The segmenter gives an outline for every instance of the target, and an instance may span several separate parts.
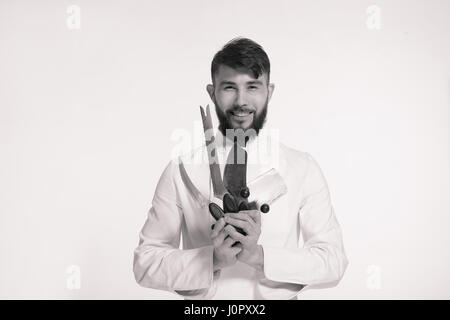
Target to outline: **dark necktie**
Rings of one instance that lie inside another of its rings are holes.
[[[247,174],[246,176],[247,168],[247,152],[235,141],[228,155],[224,171],[224,185],[227,190],[232,196],[231,202],[229,199],[224,199],[224,212],[237,212],[243,210],[248,210],[249,208],[247,201],[249,194],[246,182]]]
[[[228,155],[227,160],[224,171],[224,184],[226,189],[235,197],[239,195],[242,189],[246,187],[246,181],[247,159],[247,152],[240,146],[235,142]]]

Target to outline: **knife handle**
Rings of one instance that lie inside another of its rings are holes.
[[[237,213],[239,210],[236,201],[235,197],[229,193],[226,193],[223,198],[223,204],[224,212],[229,213]]]
[[[222,209],[216,204],[212,202],[209,205],[209,210],[212,216],[217,220],[218,220],[223,217],[224,217],[224,213]],[[235,227],[236,231],[237,231],[245,236],[246,235],[245,231],[238,227]]]
[[[209,205],[209,210],[212,216],[217,220],[224,216],[224,213],[222,209],[216,204],[212,202]]]

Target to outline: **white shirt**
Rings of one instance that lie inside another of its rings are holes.
[[[320,167],[310,154],[292,149],[279,142],[263,128],[256,139],[250,140],[245,148],[248,154],[247,175],[248,184],[263,173],[273,168],[281,175],[287,188],[287,192],[270,205],[270,212],[261,214],[261,233],[258,242],[263,248],[264,264],[262,273],[240,261],[213,274],[213,245],[210,237],[211,225],[216,222],[209,212],[208,205],[214,197],[205,145],[168,163],[157,185],[147,219],[141,231],[139,244],[134,253],[134,274],[137,282],[144,287],[170,291],[181,295],[188,299],[294,299],[303,288],[313,285],[336,285],[343,276],[348,263],[344,250],[341,231],[333,209],[327,184]],[[222,177],[226,159],[232,144],[217,130],[216,145]],[[272,142],[267,149],[267,140]],[[253,195],[250,187],[250,202]]]

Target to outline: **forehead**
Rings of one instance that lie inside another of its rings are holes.
[[[267,73],[263,73],[257,78],[254,77],[253,73],[249,70],[245,68],[241,68],[235,69],[225,65],[220,65],[214,77],[216,83],[220,84],[222,82],[226,81],[230,82],[234,82],[238,84],[244,84],[248,82],[258,80],[267,85]]]

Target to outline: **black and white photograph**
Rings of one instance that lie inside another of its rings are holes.
[[[183,315],[231,316],[264,313],[265,304],[251,301],[309,300],[450,300],[450,21],[450,1],[279,0],[200,0],[60,1],[0,0],[0,300],[189,300]],[[194,304],[200,300],[221,300],[230,303],[227,309],[203,309]],[[238,306],[232,301],[249,301]]]

